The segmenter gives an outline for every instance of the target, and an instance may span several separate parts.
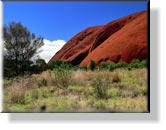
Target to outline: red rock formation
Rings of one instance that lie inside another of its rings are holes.
[[[89,64],[90,60],[94,60],[98,62],[110,60],[115,62],[124,61],[129,63],[132,59],[137,59],[141,60],[146,58],[146,56],[147,50],[146,52],[147,44],[147,16],[146,11],[142,11],[122,18],[114,21],[102,26],[91,27],[86,29],[75,36],[65,44],[65,45],[60,51],[55,54],[51,60],[55,60],[59,59],[63,60],[68,61],[75,65],[80,64],[81,66],[85,66]]]

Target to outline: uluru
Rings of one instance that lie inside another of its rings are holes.
[[[97,62],[108,61],[108,60],[112,61],[116,63],[124,61],[125,62],[130,63],[133,59],[137,59],[141,60],[146,59],[147,55],[147,13],[146,11],[142,11],[124,17],[110,22],[104,25],[90,27],[80,32],[73,37],[54,55],[49,62],[53,61],[54,60],[62,60],[67,61],[75,65],[87,66],[91,60],[93,60]]]

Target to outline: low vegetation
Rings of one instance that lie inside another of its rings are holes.
[[[76,69],[77,70],[59,68],[59,69],[48,70],[43,72],[39,74],[34,74],[30,76],[23,76],[12,79],[4,79],[4,102],[3,111],[6,112],[120,112],[147,112],[147,72],[146,68],[129,70],[120,68],[112,71],[106,70],[105,69],[101,70],[96,69],[92,70],[88,70]]]

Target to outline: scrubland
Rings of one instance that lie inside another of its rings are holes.
[[[4,79],[3,112],[147,112],[147,68],[135,69],[131,70],[120,68],[112,71],[106,70],[63,70],[65,69],[57,70],[48,70],[43,72],[39,74],[35,74],[28,76],[24,76],[16,77],[12,79]]]

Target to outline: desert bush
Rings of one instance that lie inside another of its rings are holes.
[[[145,96],[147,93],[147,88],[143,87],[139,87],[135,88],[135,89],[133,93],[133,96],[136,97],[140,95],[141,96]]]
[[[128,66],[129,65],[125,62],[120,62],[118,63],[117,64],[117,68],[127,68]]]
[[[89,69],[92,70],[94,70],[96,66],[96,65],[95,61],[91,60],[89,65]]]
[[[42,72],[46,70],[47,69],[47,65],[44,59],[37,59],[36,62],[37,67],[39,72]]]
[[[106,61],[108,62],[103,62],[99,63],[99,68],[102,69],[109,69],[110,61]]]
[[[94,105],[96,107],[94,108],[101,109],[105,109],[106,108],[106,104],[103,100],[100,100],[96,101]]]
[[[38,91],[39,90],[34,89],[30,91],[26,91],[24,98],[24,104],[27,104],[32,102],[37,99],[38,99],[39,96]]]
[[[38,91],[38,96],[41,98],[46,98],[51,97],[55,94],[53,93],[47,88],[40,88]]]
[[[21,86],[19,85],[21,84],[15,83],[11,86],[9,94],[10,96],[10,100],[13,105],[15,103],[22,104],[24,103],[24,99],[26,91],[26,88]]]
[[[67,88],[72,82],[71,72],[69,70],[59,69],[58,70],[54,70],[54,74],[55,78],[54,78],[56,86],[60,88]]]
[[[121,90],[118,88],[112,88],[108,90],[108,96],[112,98],[116,98],[121,96]]]
[[[57,69],[62,65],[63,61],[59,60],[55,60],[57,61],[50,61],[52,62],[48,64],[48,69],[53,70],[53,69]]]
[[[113,74],[112,78],[112,82],[115,83],[117,83],[121,81],[120,77],[119,77],[118,73],[114,73],[116,74]]]
[[[47,80],[43,78],[39,78],[35,81],[37,81],[37,85],[40,87],[45,86],[47,86]]]
[[[147,60],[142,60],[141,62],[142,66],[147,67]]]
[[[111,71],[117,68],[117,66],[114,62],[110,62],[109,67],[110,72]]]
[[[117,67],[115,63],[110,61],[105,61],[107,62],[101,62],[99,65],[99,69],[103,69],[112,71],[113,70],[117,68],[115,67]]]
[[[77,69],[77,66],[73,66],[70,62],[59,60],[55,60],[57,61],[50,61],[52,62],[48,64],[48,68],[49,70],[58,69],[67,69],[68,70],[73,69]]]
[[[87,71],[88,69],[88,67],[84,66],[80,66],[82,67],[77,67],[81,70]]]
[[[138,59],[133,59],[131,63],[129,64],[128,68],[135,69],[142,68],[146,67],[146,63],[147,65],[146,60],[139,61]]]
[[[125,62],[121,62],[117,63],[117,64],[111,61],[108,61],[99,63],[99,69],[104,69],[112,71],[113,70],[118,68],[122,68],[130,70],[139,68],[143,68],[146,67],[146,60],[139,61],[138,59],[133,59],[131,63],[129,64]]]
[[[91,84],[94,88],[94,92],[95,92],[97,97],[100,98],[107,98],[107,94],[108,88],[109,88],[111,84],[111,79],[110,81],[109,75],[107,75],[97,74],[97,76],[96,74],[92,80]]]

